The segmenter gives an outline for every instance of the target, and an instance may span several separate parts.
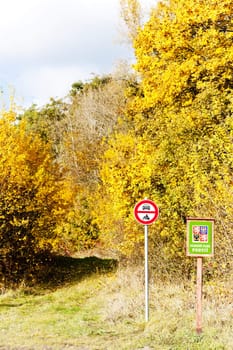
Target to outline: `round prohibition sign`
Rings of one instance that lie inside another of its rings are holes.
[[[152,223],[158,219],[159,213],[159,209],[157,205],[152,201],[148,199],[145,199],[137,203],[134,209],[134,215],[136,220],[140,223],[146,225],[148,225]]]

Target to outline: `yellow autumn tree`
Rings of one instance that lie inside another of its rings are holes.
[[[232,120],[233,104],[232,94],[233,90],[233,69],[232,65],[233,51],[233,0],[224,0],[220,3],[215,0],[208,1],[196,0],[171,0],[164,2],[160,2],[152,12],[149,20],[139,32],[134,43],[136,58],[135,68],[140,75],[140,91],[129,103],[127,110],[127,119],[131,126],[130,131],[131,138],[135,139],[137,149],[143,146],[150,149],[149,156],[146,151],[143,157],[135,157],[132,151],[128,154],[126,165],[121,168],[121,183],[127,188],[133,187],[136,192],[137,186],[132,181],[141,171],[140,159],[143,159],[145,168],[149,168],[149,177],[145,183],[150,183],[150,187],[141,192],[141,199],[148,196],[159,203],[160,217],[157,223],[151,227],[151,236],[160,258],[176,264],[182,268],[186,267],[185,252],[185,220],[187,216],[212,217],[216,219],[216,246],[215,261],[220,271],[224,271],[232,262],[232,224],[231,219],[233,212],[232,198],[233,140],[233,124]],[[109,160],[109,151],[105,154],[102,167],[105,168],[103,182],[114,177],[116,182],[108,183],[105,191],[114,198],[114,204],[108,203],[113,207],[118,200],[127,211],[132,213],[133,207],[122,195],[121,185],[117,178],[115,164],[125,146],[115,138],[109,149],[114,148],[116,159]],[[117,226],[109,226],[105,231],[110,233]],[[126,228],[133,233],[135,223]],[[124,237],[124,229],[118,234]],[[139,176],[142,183],[145,177]],[[131,180],[125,181],[132,175]],[[159,259],[157,254],[156,263]]]
[[[16,113],[12,111],[2,113],[0,120],[0,170],[1,174],[0,183],[0,230],[1,278],[5,283],[12,282],[18,283],[23,278],[33,273],[38,267],[40,262],[39,255],[43,252],[51,253],[56,247],[57,243],[56,238],[56,227],[64,219],[69,208],[72,202],[72,193],[69,180],[65,178],[54,161],[49,143],[46,144],[37,134],[28,133],[23,122],[16,123]]]
[[[153,150],[147,142],[144,143],[142,138],[137,138],[130,133],[117,133],[108,143],[109,149],[104,153],[100,170],[100,175],[101,181],[97,192],[93,198],[93,206],[97,224],[100,229],[100,239],[109,247],[126,255],[133,251],[133,247],[142,241],[143,233],[136,224],[132,214],[132,210],[138,198],[148,197],[150,193],[153,164]]]
[[[160,222],[160,235],[167,241],[166,248],[170,255],[184,255],[184,222],[186,216],[194,216],[215,217],[217,231],[216,238],[216,256],[222,264],[217,266],[225,269],[227,258],[223,258],[223,253],[232,257],[232,228],[231,219],[233,207],[230,198],[232,194],[232,164],[233,160],[232,123],[233,102],[232,97],[232,86],[233,70],[232,66],[233,44],[232,22],[233,18],[233,2],[228,0],[222,2],[212,1],[174,1],[159,4],[135,41],[135,50],[137,58],[136,68],[142,77],[143,97],[134,102],[136,131],[149,134],[156,149],[154,175],[159,188],[154,187],[154,191],[160,194],[163,213]]]

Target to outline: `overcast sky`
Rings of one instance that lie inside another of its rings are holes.
[[[120,42],[119,30],[121,21],[119,7],[119,0],[0,0],[0,89],[5,92],[2,99],[6,100],[9,93],[9,86],[14,88],[17,103],[28,108],[33,102],[40,106],[48,102],[50,97],[58,98],[63,97],[68,93],[73,83],[79,80],[86,81],[96,75],[112,72],[118,61],[123,59],[132,60],[133,56],[128,47]],[[147,12],[157,0],[140,0],[143,7]]]

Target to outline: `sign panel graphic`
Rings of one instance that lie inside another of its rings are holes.
[[[214,252],[214,219],[194,218],[187,218],[187,256],[193,256],[200,257],[209,256],[213,256]]]

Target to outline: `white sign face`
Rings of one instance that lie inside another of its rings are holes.
[[[159,210],[157,205],[152,201],[150,200],[146,199],[137,203],[134,209],[134,215],[137,221],[142,224],[147,225],[151,224],[152,223],[158,218],[159,214]]]

